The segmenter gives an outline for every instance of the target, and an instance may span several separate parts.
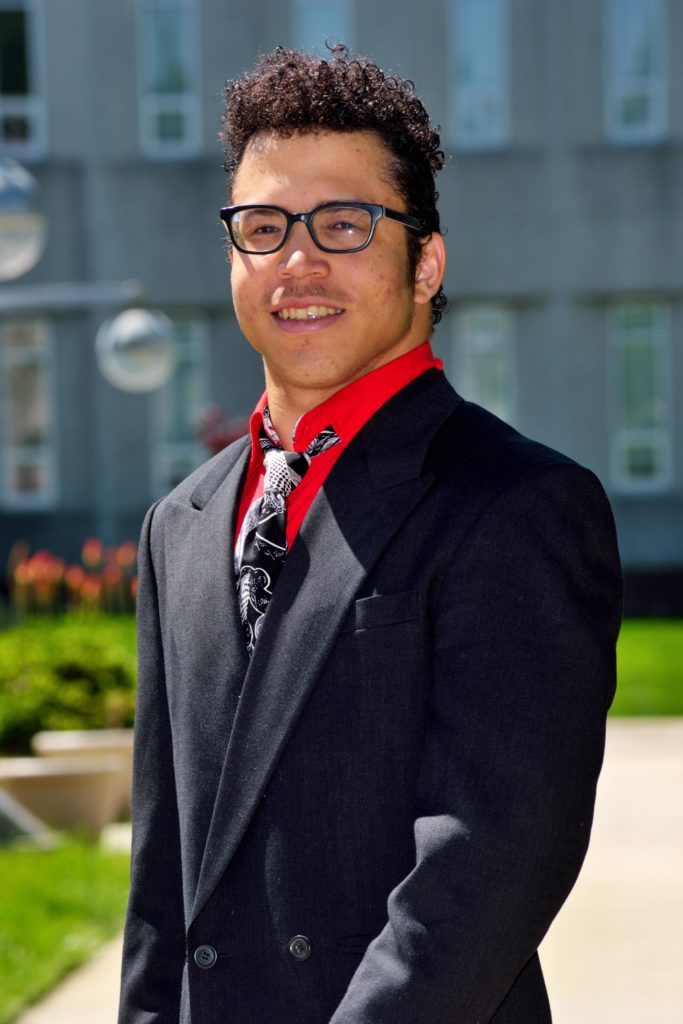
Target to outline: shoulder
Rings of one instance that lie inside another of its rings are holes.
[[[593,532],[612,548],[616,547],[616,533],[611,508],[601,483],[593,472],[562,453],[523,435],[506,423],[474,403],[462,401],[435,436],[429,455],[430,468],[436,474],[438,498],[461,521],[465,535],[470,527],[489,531],[491,542],[507,533],[508,525],[522,531],[532,529],[549,535],[558,526],[564,534]]]
[[[442,372],[430,371],[418,378],[385,405],[363,431],[374,471],[378,473],[388,463],[397,462],[433,474],[436,484],[433,498],[469,518],[478,516],[489,504],[506,495],[522,499],[539,489],[566,493],[570,506],[573,498],[595,502],[611,516],[605,493],[595,474],[566,455],[523,434],[479,405],[464,399],[455,391]]]
[[[432,463],[443,478],[456,478],[460,484],[464,481],[476,485],[478,490],[504,491],[525,481],[529,483],[546,476],[560,480],[577,479],[603,490],[594,473],[568,456],[542,443],[525,436],[510,425],[475,403],[463,399],[437,434],[430,455]]]
[[[476,575],[493,579],[505,576],[521,595],[532,578],[540,593],[552,594],[559,584],[580,595],[586,606],[599,609],[615,628],[621,614],[622,586],[617,536],[612,511],[601,482],[592,471],[563,454],[524,435],[477,405],[463,400],[440,432],[430,457],[437,460],[433,467],[440,481],[438,502],[441,513],[448,509],[449,543],[444,563],[462,573],[466,563]]]
[[[436,439],[442,450],[450,452],[448,463],[476,464],[481,471],[497,471],[515,474],[538,467],[553,465],[577,465],[568,456],[522,434],[509,424],[475,403],[462,399]]]

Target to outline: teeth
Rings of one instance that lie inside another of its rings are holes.
[[[288,308],[282,309],[277,312],[277,316],[282,319],[295,320],[300,320],[315,319],[340,314],[344,310],[323,306],[312,305],[304,308]]]

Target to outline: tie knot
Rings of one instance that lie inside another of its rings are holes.
[[[304,452],[285,451],[262,426],[259,440],[263,450],[265,469],[264,492],[276,492],[284,500],[300,482],[307,471],[313,458],[332,447],[340,444],[340,439],[332,427],[328,426],[311,441]]]
[[[264,491],[276,491],[285,499],[301,479],[303,473],[297,472],[294,462],[303,462],[303,466],[306,466],[306,460],[296,453],[286,453],[283,449],[274,447],[264,451],[265,469]],[[292,459],[287,459],[290,455],[295,457]]]

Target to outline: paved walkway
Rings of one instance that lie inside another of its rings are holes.
[[[121,956],[121,940],[118,938],[101,949],[89,963],[73,972],[43,1000],[28,1010],[18,1018],[16,1024],[116,1024]]]
[[[541,951],[553,1008],[554,1024],[683,1024],[683,719],[629,722],[625,720],[610,721],[606,759],[599,787],[594,829],[590,848],[578,883],[554,924]]]
[[[540,950],[553,1005],[554,1024],[683,1024],[683,720],[610,721],[605,765],[600,784],[592,844],[580,879]],[[105,947],[89,964],[72,974],[43,1001],[20,1017],[16,1024],[115,1024],[121,944],[119,939]]]

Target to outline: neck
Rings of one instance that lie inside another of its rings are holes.
[[[341,389],[336,386],[328,389],[308,389],[294,388],[282,384],[273,379],[266,367],[266,389],[271,420],[277,432],[284,449],[289,451],[293,450],[293,435],[296,424],[302,415],[319,405]]]
[[[313,386],[304,386],[282,376],[276,367],[264,360],[265,382],[271,419],[285,450],[293,450],[292,438],[295,426],[301,416],[320,405],[353,381],[418,347],[431,335],[427,325],[419,325],[402,343],[378,354],[359,370],[349,374],[347,378],[337,377],[336,383],[332,374],[323,375]],[[329,381],[327,385],[323,382],[325,375]]]

